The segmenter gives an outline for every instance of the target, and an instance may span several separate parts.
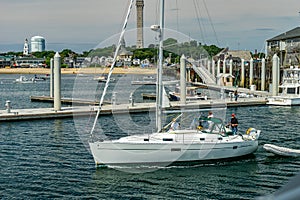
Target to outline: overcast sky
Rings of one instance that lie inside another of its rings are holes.
[[[52,50],[59,51],[64,48],[69,48],[80,52],[91,49],[112,35],[120,32],[121,28],[128,5],[129,0],[0,0],[1,4],[0,9],[0,51],[22,51],[23,46],[20,46],[26,38],[30,39],[33,35],[39,35],[45,37],[46,41],[46,50]],[[253,51],[256,49],[259,51],[264,51],[264,41],[300,25],[300,15],[299,17],[300,6],[299,0],[290,0],[286,1],[278,0],[251,0],[251,1],[239,0],[165,0],[166,20],[165,24],[167,28],[173,29],[183,33],[200,42],[206,44],[214,44],[221,47],[228,47],[234,50],[240,49]],[[144,11],[144,26],[147,27],[158,22],[157,10],[158,0],[144,0],[145,4]],[[129,29],[135,28],[136,18],[135,6],[134,6],[129,25]]]

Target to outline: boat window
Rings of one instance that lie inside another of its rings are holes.
[[[163,138],[163,141],[173,141],[173,138]]]
[[[295,88],[287,88],[287,94],[295,94],[296,92]]]
[[[171,148],[171,152],[174,151],[181,151],[181,148]]]

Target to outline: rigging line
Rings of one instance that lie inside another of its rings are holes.
[[[113,62],[110,68],[105,85],[102,95],[100,100],[99,105],[97,112],[92,129],[91,130],[90,135],[93,135],[94,130],[101,110],[103,101],[106,94],[107,89],[109,85],[110,79],[112,73],[116,63],[116,59],[118,54],[118,52],[121,46],[122,40],[124,38],[125,30],[127,26],[128,20],[130,16],[131,11],[134,0],[130,0],[130,2],[125,20],[124,21],[123,27],[120,35],[117,47],[114,54]]]
[[[179,14],[178,10],[179,12],[178,4],[178,0],[176,0],[176,9],[175,7],[176,11],[176,24],[177,28],[176,26],[177,30],[176,30],[178,33],[179,29]]]
[[[176,0],[176,16],[177,14],[176,18],[177,28],[177,32],[179,32],[179,13],[178,0]],[[179,51],[178,41],[176,45],[177,45],[177,53],[179,56],[180,49]]]
[[[203,27],[199,18],[199,14],[201,18],[201,14],[198,13],[200,13],[199,8],[197,5],[195,0],[193,0],[195,10],[197,18],[198,25],[200,30],[200,34],[202,39],[202,42],[205,43],[205,40],[203,31]]]
[[[204,6],[206,10],[209,20],[210,23],[212,27],[214,34],[216,38],[217,45],[220,46],[220,45],[216,32],[214,27],[209,13],[208,10],[205,0],[203,0]]]

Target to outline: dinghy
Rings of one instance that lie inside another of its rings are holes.
[[[300,156],[300,150],[292,149],[278,146],[270,144],[266,144],[262,147],[267,151],[277,155],[286,156],[296,157]]]

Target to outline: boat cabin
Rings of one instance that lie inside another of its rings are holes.
[[[282,90],[282,95],[287,96],[293,95],[300,96],[300,69],[297,67],[292,67],[292,65],[289,69],[285,69],[283,73],[283,75],[282,84],[279,86]]]

